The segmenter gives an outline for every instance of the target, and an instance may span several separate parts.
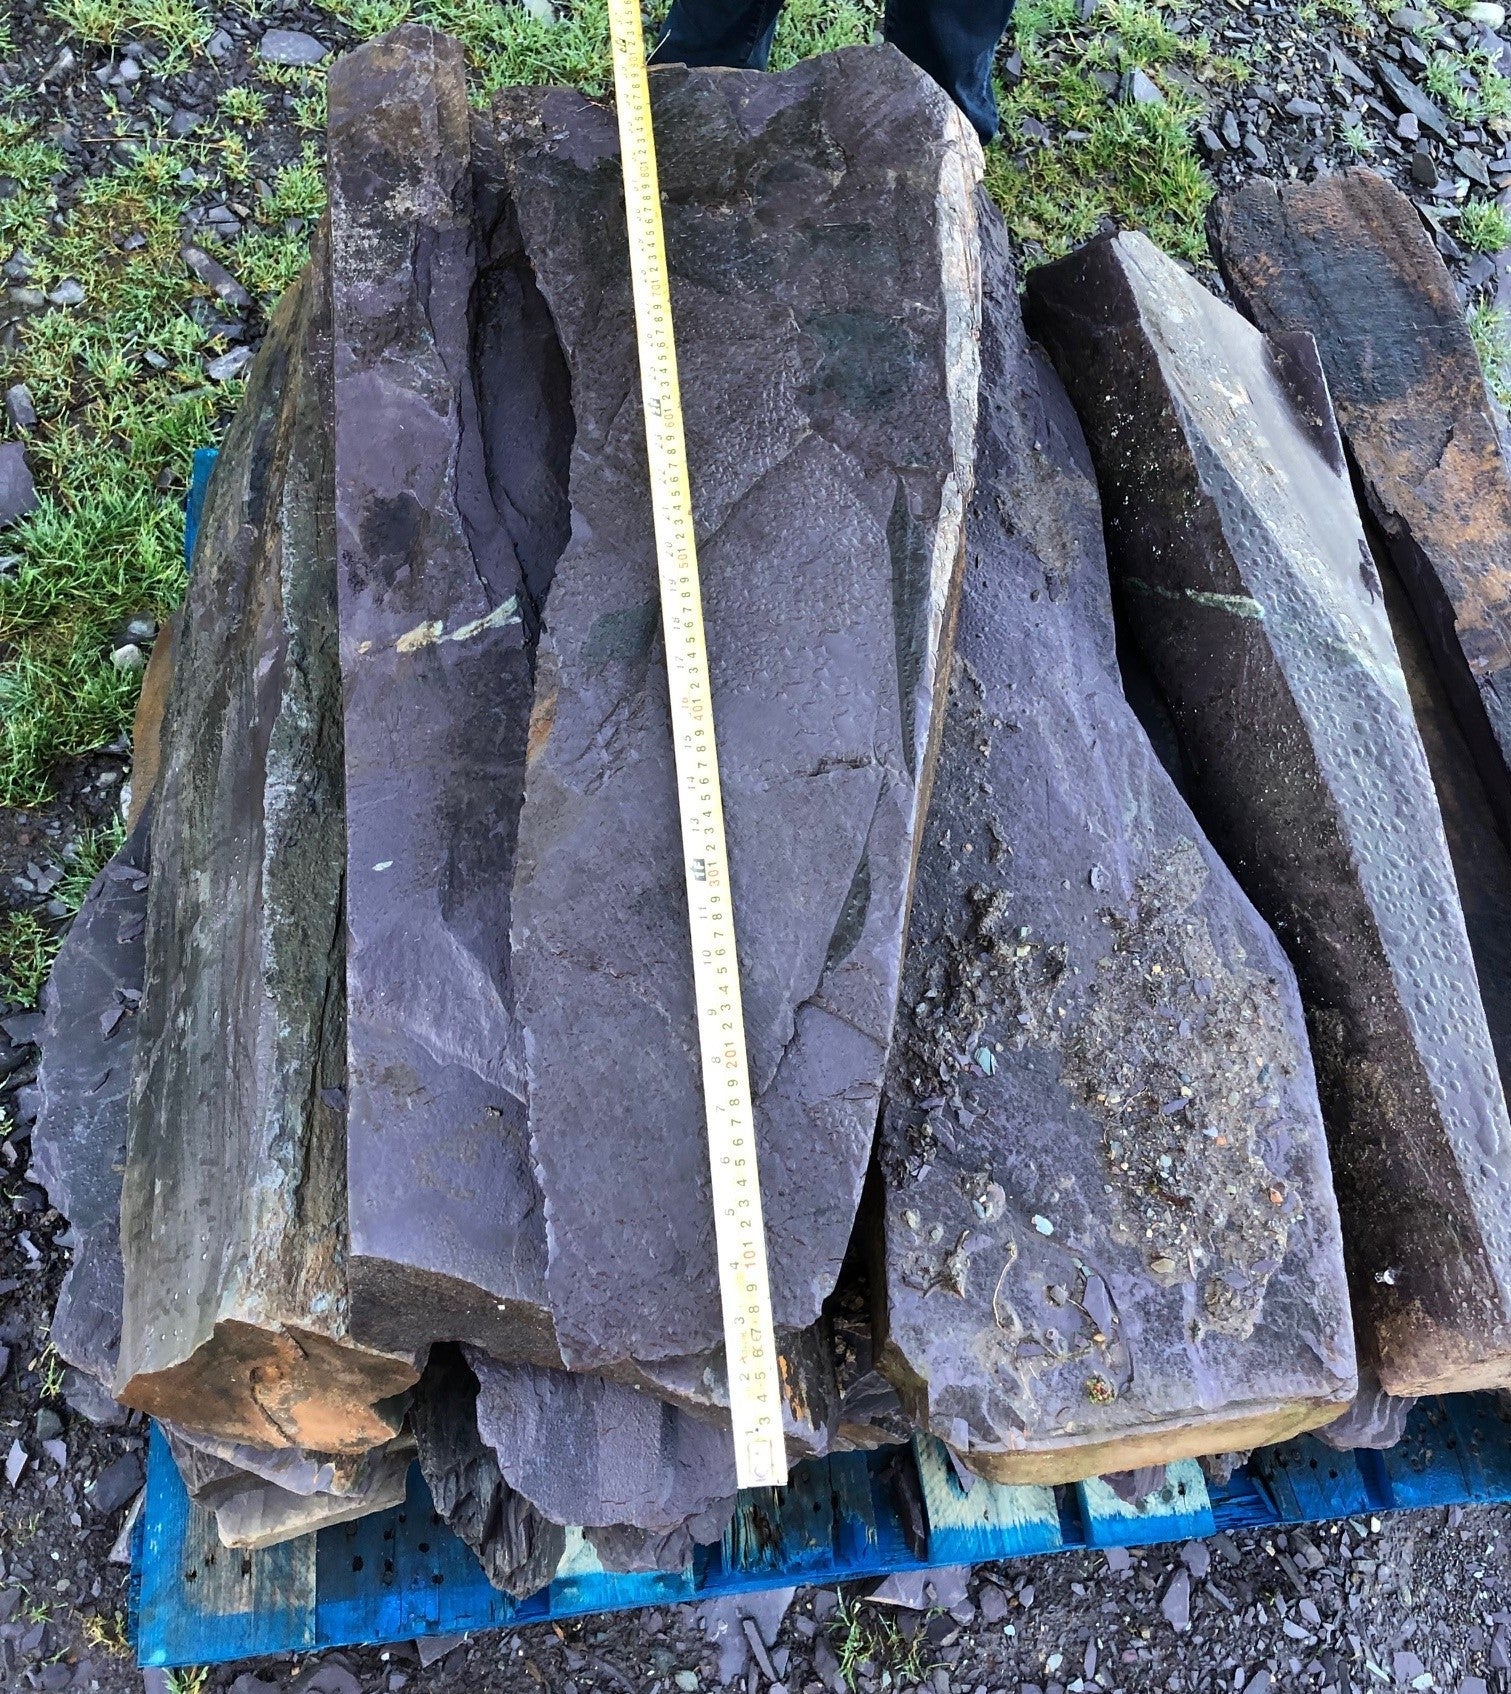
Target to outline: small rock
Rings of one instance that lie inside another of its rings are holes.
[[[1237,151],[1243,143],[1236,115],[1230,108],[1224,112],[1221,124],[1221,134],[1225,145],[1231,150]]]
[[[1410,32],[1431,27],[1435,21],[1431,14],[1412,7],[1403,7],[1391,12],[1389,19],[1391,26],[1398,31]]]
[[[1009,1608],[1006,1595],[995,1583],[984,1582],[981,1587],[978,1599],[981,1618],[988,1626],[1002,1623],[1008,1615]]]
[[[186,265],[195,276],[208,285],[219,298],[236,309],[245,309],[251,305],[251,298],[248,292],[224,267],[202,250],[192,245],[185,245],[180,251]]]
[[[37,426],[38,417],[30,390],[24,383],[16,383],[7,390],[5,396],[5,411],[12,428],[28,433]]]
[[[7,1483],[14,1488],[22,1475],[28,1462],[28,1455],[19,1440],[14,1438],[6,1460],[5,1471]]]
[[[35,509],[38,502],[33,478],[27,465],[22,445],[17,442],[0,443],[0,529],[9,526]]]
[[[1297,118],[1322,115],[1324,108],[1316,102],[1302,97],[1294,97],[1286,102],[1284,109],[1287,114]]]
[[[213,58],[224,58],[235,50],[235,39],[222,28],[217,28],[206,43],[206,51]]]
[[[82,284],[75,278],[66,278],[47,294],[46,299],[56,307],[64,308],[82,304],[86,297]]]
[[[1463,176],[1485,188],[1490,188],[1490,178],[1484,161],[1479,154],[1470,148],[1464,147],[1456,150],[1452,156],[1453,165]]]
[[[205,373],[212,381],[221,382],[231,380],[249,363],[253,355],[252,349],[243,346],[233,348],[226,353],[206,362]]]
[[[427,1668],[443,1659],[466,1640],[465,1636],[457,1635],[438,1635],[416,1638],[415,1645],[422,1668]]]
[[[85,1490],[85,1497],[94,1511],[103,1517],[112,1515],[127,1503],[143,1484],[144,1476],[142,1461],[136,1453],[132,1452],[124,1455],[105,1468]]]
[[[317,1666],[312,1673],[307,1670],[299,1676],[291,1686],[290,1694],[363,1694],[362,1685],[353,1673],[342,1664],[328,1661]],[[428,1637],[431,1647],[442,1641],[448,1643],[448,1651],[466,1638],[465,1637]]]
[[[1493,32],[1497,32],[1502,29],[1506,21],[1506,8],[1494,0],[1473,0],[1464,10],[1463,15],[1467,21],[1483,26]]]
[[[1422,187],[1435,187],[1438,177],[1437,167],[1430,152],[1424,147],[1418,147],[1412,154],[1410,165],[1410,173],[1412,181]]]
[[[183,139],[190,135],[197,128],[199,121],[198,115],[186,109],[177,109],[169,120],[167,128],[169,136],[175,139]]]
[[[141,648],[134,643],[126,643],[112,650],[111,661],[115,669],[124,673],[135,673],[144,670],[146,661]]]
[[[259,46],[259,55],[264,61],[287,66],[308,66],[318,64],[328,56],[329,49],[313,36],[301,31],[270,29],[264,33]]]
[[[1124,100],[1137,104],[1164,104],[1165,96],[1156,84],[1141,69],[1135,68],[1125,74],[1121,87],[1121,96]]]
[[[1188,1569],[1182,1568],[1176,1571],[1167,1588],[1161,1603],[1161,1612],[1176,1632],[1181,1633],[1189,1628],[1190,1612],[1191,1578]]]
[[[683,1691],[683,1694],[696,1694],[700,1686],[698,1676],[693,1671],[683,1670],[675,1673],[673,1680],[679,1690]]]
[[[56,1412],[48,1408],[44,1408],[37,1413],[35,1424],[37,1438],[44,1442],[59,1438],[63,1433],[63,1422]]]
[[[41,1443],[44,1453],[59,1469],[67,1468],[68,1458],[66,1443],[60,1439],[45,1440]]]
[[[1211,1559],[1210,1551],[1205,1542],[1192,1540],[1184,1544],[1180,1551],[1181,1559],[1193,1577],[1199,1580],[1203,1579],[1209,1574]]]
[[[1111,1547],[1104,1550],[1104,1558],[1108,1572],[1114,1574],[1125,1574],[1131,1567],[1131,1556],[1125,1547]]]
[[[1415,112],[1405,112],[1398,117],[1396,127],[1397,136],[1404,140],[1415,142],[1420,139],[1420,124]]]

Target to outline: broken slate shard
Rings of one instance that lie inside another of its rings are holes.
[[[1103,240],[1029,278],[1030,324],[1046,341],[1080,411],[1103,487],[1110,559],[1131,630],[1177,723],[1198,818],[1291,954],[1306,1007],[1346,1246],[1360,1359],[1396,1397],[1474,1389],[1511,1380],[1511,1247],[1507,1117],[1437,802],[1311,337],[1263,336],[1139,235]],[[1282,1218],[1305,1197],[1277,1182],[1276,1213]]]
[[[280,306],[250,373],[248,392],[213,474],[175,660],[152,823],[154,875],[148,893],[145,990],[138,1027],[121,1210],[124,1301],[116,1393],[152,1415],[252,1445],[348,1453],[388,1441],[397,1425],[393,1400],[417,1375],[410,1359],[353,1345],[347,1323],[344,1119],[332,1103],[345,1079],[341,715],[334,611],[328,302],[320,241],[314,261]]]
[[[337,578],[345,716],[349,1070],[347,1135],[353,1332],[369,1343],[400,1352],[446,1337],[471,1337],[505,1356],[559,1362],[545,1294],[546,1226],[530,1161],[509,959],[510,891],[531,696],[532,571],[537,594],[567,531],[565,494],[550,481],[571,437],[565,372],[496,183],[473,155],[463,60],[457,43],[417,25],[400,29],[337,62],[329,79]]]
[[[440,1343],[431,1350],[424,1373],[414,1395],[412,1421],[422,1470],[437,1510],[478,1557],[492,1586],[521,1598],[548,1584],[560,1564],[567,1540],[562,1527],[548,1521],[504,1481],[495,1455],[479,1436],[476,1415],[478,1383],[459,1346]]]
[[[1060,1483],[1283,1438],[1338,1415],[1355,1390],[1348,1292],[1323,1130],[1296,983],[1279,945],[1211,848],[1154,752],[1119,683],[1097,487],[1076,418],[1054,371],[1023,333],[1004,227],[989,207],[982,211],[983,333],[976,469],[951,694],[922,851],[878,1158],[885,1192],[873,1250],[882,1362],[915,1426],[939,1436],[971,1468],[1000,1483]]]
[[[1314,337],[1341,428],[1364,496],[1401,575],[1505,832],[1511,836],[1511,483],[1479,361],[1453,281],[1412,201],[1374,171],[1355,169],[1281,186],[1256,178],[1215,209],[1212,241],[1228,287],[1240,307],[1265,331],[1307,331]]]
[[[928,78],[889,47],[844,49],[776,75],[667,67],[651,79],[728,837],[776,1325],[787,1331],[812,1325],[839,1272],[867,1163],[893,1014],[918,821],[929,775],[972,456],[978,311],[973,193],[981,155],[957,111]],[[574,92],[526,90],[499,94],[493,117],[519,230],[567,360],[575,427],[570,460],[571,537],[555,566],[539,648],[512,912],[516,1001],[524,1036],[531,1149],[547,1215],[549,1299],[564,1362],[593,1371],[713,1351],[722,1338],[679,826],[615,124],[611,111]]]
[[[30,1101],[35,1110],[31,1173],[46,1188],[50,1204],[68,1220],[74,1244],[49,1331],[50,1341],[64,1360],[107,1386],[114,1380],[121,1332],[122,1270],[119,1231],[121,1176],[127,1137],[127,1112],[144,970],[144,943],[149,875],[149,825],[143,820],[91,886],[59,952],[43,994],[42,1055]]]
[[[623,1384],[588,1375],[499,1363],[470,1348],[467,1359],[479,1383],[476,1417],[479,1436],[495,1454],[505,1481],[550,1520],[591,1530],[618,1528],[651,1532],[662,1543],[650,1568],[659,1568],[675,1547],[681,1551],[670,1568],[680,1568],[695,1542],[718,1542],[732,1515],[736,1482],[728,1430]]]

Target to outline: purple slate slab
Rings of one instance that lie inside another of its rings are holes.
[[[437,1338],[467,1336],[505,1354],[551,1362],[557,1357],[545,1296],[546,1230],[527,1150],[522,1058],[509,961],[510,891],[531,693],[529,566],[549,571],[550,490],[535,467],[533,428],[556,402],[561,360],[531,327],[527,271],[485,190],[476,195],[462,50],[432,29],[405,27],[338,62],[329,80],[338,586],[345,715],[347,837],[348,1167],[353,1323],[357,1334],[387,1348],[420,1348]]]
[[[935,690],[947,638],[975,408],[974,143],[939,90],[891,49],[848,49],[775,76],[668,68],[652,84],[729,836],[776,1321],[783,1330],[811,1326],[839,1271],[866,1167],[895,998],[919,804],[928,776]],[[521,234],[570,368],[576,429],[571,462],[572,533],[546,602],[512,910],[517,1002],[525,1036],[532,1156],[545,1199],[549,1292],[565,1362],[597,1370],[714,1350],[722,1335],[693,1014],[688,936],[614,125],[610,112],[571,92],[504,92],[493,113]]]
[[[1290,952],[1307,1013],[1346,1246],[1360,1359],[1396,1397],[1467,1390],[1511,1381],[1511,1133],[1433,783],[1360,519],[1316,348],[1308,334],[1262,335],[1140,236],[1118,236],[1029,277],[1030,325],[1045,338],[1081,412],[1104,491],[1110,556],[1132,632],[1176,720],[1198,817]]]
[[[982,405],[953,682],[909,931],[909,959],[879,1150],[886,1191],[872,1274],[884,1340],[882,1359],[916,1425],[944,1439],[970,1466],[1001,1482],[1062,1482],[1280,1438],[1337,1415],[1354,1391],[1348,1293],[1323,1129],[1295,979],[1278,944],[1211,847],[1154,752],[1120,685],[1097,488],[1080,429],[1056,374],[1023,332],[1001,218],[983,212]]]

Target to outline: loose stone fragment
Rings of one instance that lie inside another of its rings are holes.
[[[438,1512],[478,1556],[492,1585],[520,1598],[534,1592],[552,1579],[562,1558],[567,1539],[561,1527],[548,1522],[504,1482],[495,1455],[479,1437],[476,1416],[478,1384],[459,1347],[443,1343],[433,1348],[414,1398],[413,1421],[421,1467]]]
[[[1242,309],[1265,331],[1305,331],[1314,336],[1343,435],[1369,507],[1417,611],[1427,642],[1506,832],[1511,835],[1511,482],[1477,356],[1452,279],[1410,200],[1375,172],[1356,168],[1306,183],[1251,182],[1221,205],[1213,220],[1214,245],[1228,286]]]
[[[1030,278],[1031,322],[1045,338],[1081,410],[1107,503],[1109,551],[1132,631],[1174,716],[1190,771],[1193,808],[1255,902],[1288,945],[1305,1001],[1343,1223],[1360,1355],[1394,1396],[1465,1390],[1511,1381],[1511,1174],[1506,1111],[1431,778],[1358,515],[1321,368],[1309,335],[1262,336],[1138,235],[1101,241]],[[1299,1196],[1278,1181],[1274,1215],[1283,1220]]]
[[[1295,982],[1278,945],[1209,847],[1120,689],[1097,491],[1078,426],[1057,377],[1023,334],[1001,219],[983,211],[983,357],[977,464],[952,690],[915,895],[899,1032],[889,1073],[880,1152],[886,1199],[872,1286],[885,1295],[883,1362],[914,1422],[948,1442],[972,1468],[1005,1483],[1070,1480],[1283,1437],[1337,1415],[1355,1388],[1347,1290],[1322,1128]]]
[[[686,1555],[694,1542],[717,1542],[730,1520],[736,1486],[733,1448],[727,1431],[624,1385],[581,1374],[499,1364],[470,1349],[467,1358],[478,1380],[477,1421],[479,1436],[496,1455],[504,1480],[551,1521],[594,1529],[619,1527],[654,1532],[659,1541],[675,1530]]]
[[[330,1101],[344,1083],[340,677],[334,626],[329,310],[320,242],[313,263],[276,313],[210,486],[175,664],[152,827],[154,874],[148,897],[146,981],[135,1058],[121,1218],[125,1289],[117,1394],[151,1414],[254,1445],[351,1452],[388,1440],[395,1426],[392,1399],[416,1378],[411,1360],[352,1345],[347,1322],[344,1121]]]
[[[850,48],[774,75],[666,68],[652,85],[728,830],[776,1324],[786,1331],[811,1326],[839,1271],[866,1168],[895,999],[919,808],[927,785],[976,406],[975,141],[935,86],[891,48]],[[710,1351],[722,1338],[679,831],[614,119],[606,109],[572,92],[504,92],[494,115],[521,234],[567,359],[577,431],[571,459],[572,537],[555,568],[540,646],[512,914],[518,1006],[525,1037],[532,1153],[549,1220],[548,1289],[565,1362],[587,1370]]]
[[[63,1359],[105,1385],[114,1381],[121,1332],[122,1270],[119,1230],[121,1175],[127,1139],[127,1112],[144,969],[149,858],[148,827],[142,822],[92,885],[60,950],[43,995],[42,1054],[35,1088],[27,1102],[37,1115],[32,1132],[32,1174],[46,1188],[50,1203],[70,1222],[74,1243],[48,1337]]]
[[[345,710],[349,1069],[347,1139],[353,1332],[380,1348],[418,1351],[434,1339],[471,1338],[503,1356],[558,1362],[545,1289],[546,1225],[527,1143],[521,1052],[509,958],[510,894],[531,695],[525,619],[534,617],[526,572],[545,577],[567,533],[564,494],[552,491],[549,455],[571,440],[565,371],[494,181],[476,191],[463,59],[457,43],[417,25],[401,29],[340,60],[329,77],[337,566]]]

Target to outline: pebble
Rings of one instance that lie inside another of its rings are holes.
[[[250,348],[244,346],[234,348],[222,355],[207,362],[205,366],[205,374],[213,381],[219,382],[231,380],[249,363],[253,355]]]
[[[259,55],[264,61],[287,66],[308,66],[317,64],[327,57],[329,49],[313,36],[301,31],[277,29],[270,29],[264,33],[259,46]]]
[[[1135,104],[1164,104],[1165,97],[1161,90],[1142,70],[1134,68],[1125,75],[1121,89],[1122,98]]]
[[[145,668],[146,660],[141,648],[134,643],[126,643],[111,651],[111,663],[117,671],[128,674],[140,672]]]
[[[1184,1544],[1180,1551],[1180,1557],[1193,1577],[1199,1580],[1204,1579],[1210,1571],[1211,1559],[1210,1550],[1205,1542],[1193,1540]]]
[[[83,303],[86,297],[84,288],[78,280],[73,278],[66,278],[47,294],[46,299],[55,306],[60,308],[76,306]]]
[[[35,485],[21,445],[17,442],[0,443],[0,528],[6,528],[34,510],[38,502]]]
[[[45,1407],[37,1413],[35,1424],[37,1438],[44,1443],[59,1438],[63,1433],[63,1422],[55,1411]]]
[[[28,1455],[19,1440],[14,1438],[6,1459],[5,1472],[7,1483],[14,1489],[28,1463]]]
[[[1424,147],[1418,147],[1412,154],[1410,165],[1410,173],[1412,181],[1421,187],[1434,187],[1438,176],[1437,168],[1430,152]]]
[[[684,1694],[696,1694],[700,1686],[697,1674],[688,1670],[675,1672],[674,1681],[678,1689]]]
[[[1183,1567],[1177,1570],[1168,1585],[1161,1602],[1161,1611],[1175,1632],[1182,1633],[1189,1628],[1190,1619],[1191,1580],[1189,1571]]]
[[[24,383],[16,383],[7,390],[5,396],[5,411],[12,428],[28,433],[37,426],[38,416],[30,390]]]
[[[1467,21],[1480,25],[1494,32],[1501,30],[1506,22],[1506,8],[1493,0],[1473,0],[1464,10],[1463,15]]]
[[[170,119],[167,127],[169,136],[175,139],[184,139],[195,130],[199,122],[198,115],[185,109],[176,109]]]
[[[983,1582],[978,1598],[980,1614],[983,1622],[989,1625],[999,1624],[1005,1620],[1009,1611],[1007,1597],[995,1583]]]
[[[1396,132],[1399,138],[1414,142],[1420,139],[1420,123],[1415,113],[1405,112],[1398,117],[1396,125]]]

